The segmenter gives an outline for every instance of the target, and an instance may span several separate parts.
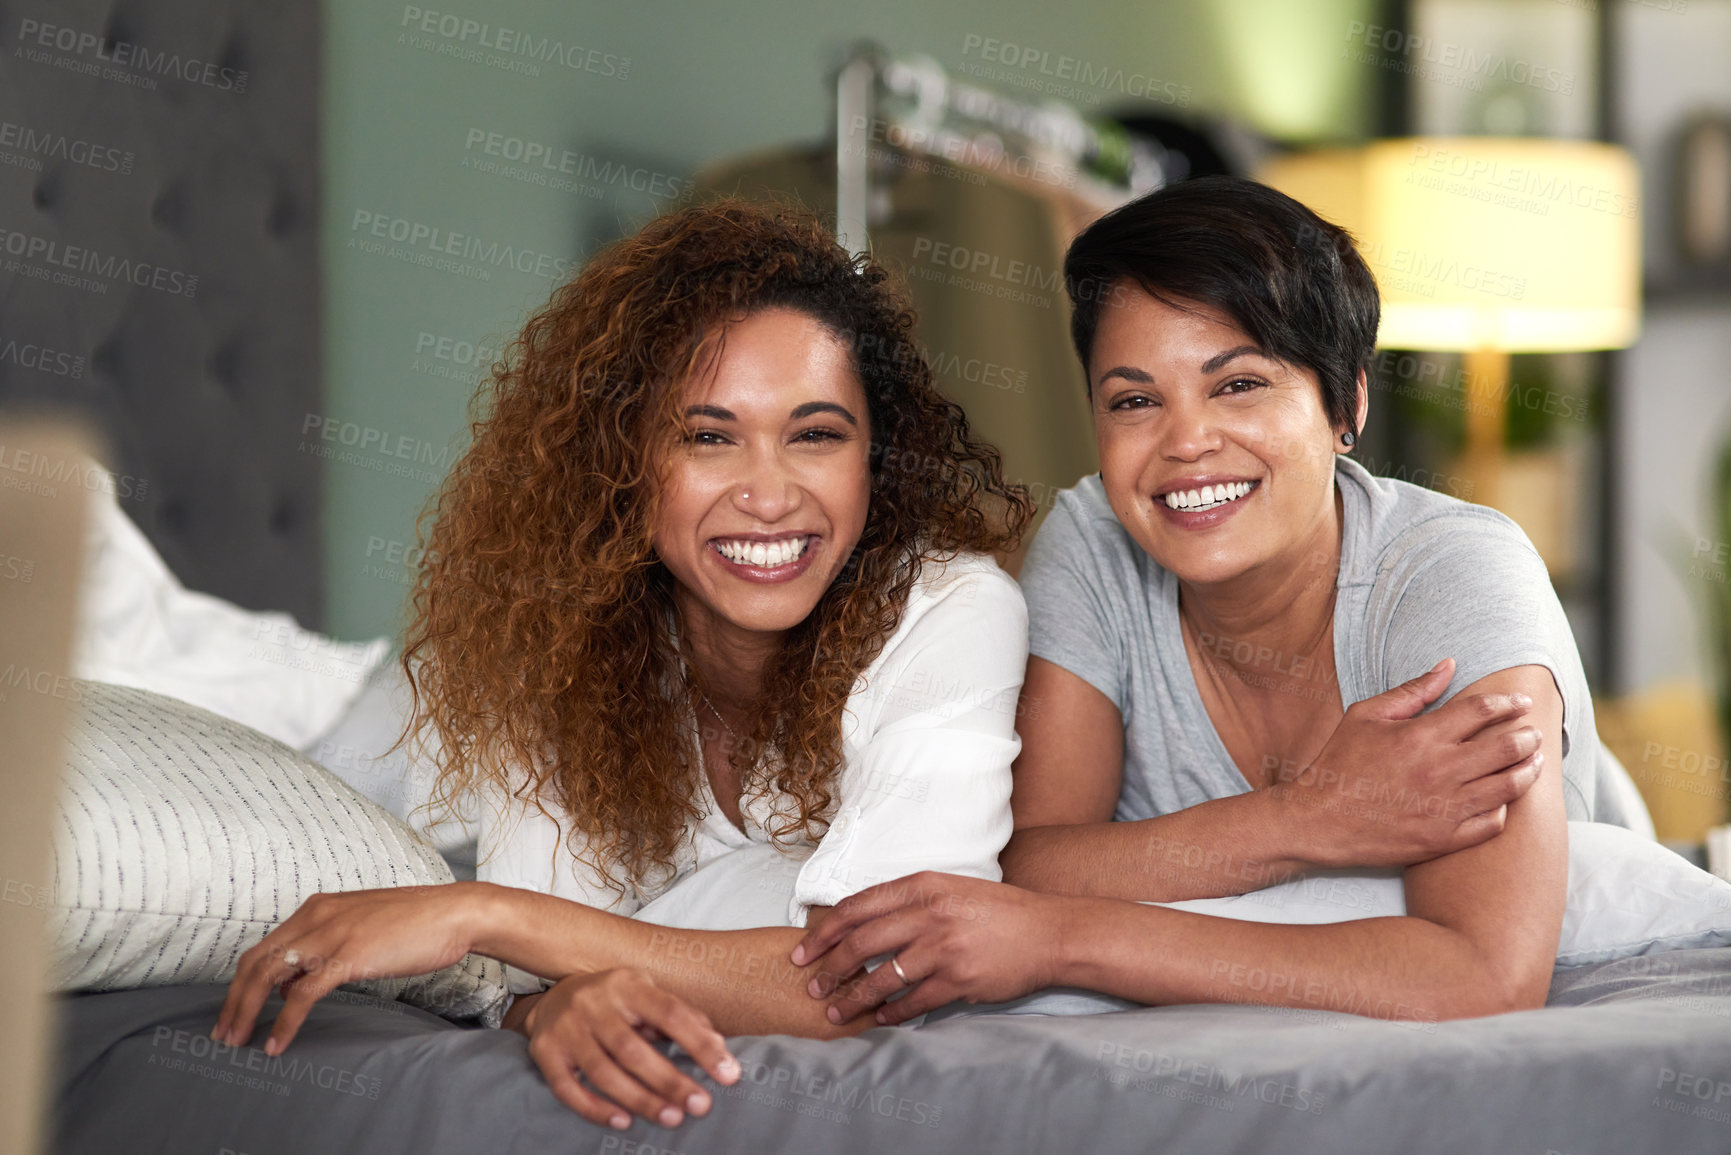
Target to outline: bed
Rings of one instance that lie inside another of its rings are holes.
[[[829,1042],[765,1036],[731,1042],[746,1074],[734,1088],[722,1089],[710,1114],[671,1131],[637,1121],[624,1133],[587,1124],[552,1097],[517,1033],[466,1028],[400,1004],[342,992],[317,1007],[286,1054],[271,1060],[256,1048],[222,1049],[207,1038],[224,994],[221,986],[179,986],[63,998],[63,1047],[56,1091],[55,1150],[71,1155],[156,1152],[471,1155],[478,1153],[898,1152],[1184,1151],[1337,1155],[1344,1152],[1719,1153],[1731,1150],[1731,950],[1679,950],[1556,971],[1545,1009],[1475,1020],[1412,1025],[1325,1012],[1245,1006],[1176,1006],[1077,1016],[982,1014]]]
[[[53,1085],[53,1149],[68,1154],[215,1152],[215,1154],[778,1151],[1039,1152],[1061,1150],[1292,1152],[1731,1152],[1731,887],[1685,866],[1683,871],[1724,890],[1699,903],[1720,944],[1558,968],[1544,1010],[1447,1023],[1404,1023],[1317,1010],[1214,1004],[1073,1014],[938,1013],[918,1028],[879,1028],[853,1040],[734,1039],[746,1077],[722,1090],[710,1115],[671,1131],[638,1121],[625,1133],[595,1128],[554,1099],[517,1034],[445,1019],[397,999],[343,989],[319,1004],[285,1056],[217,1046],[209,1037],[226,987],[210,981],[66,995],[60,998],[61,1050]],[[405,710],[399,672],[370,651],[340,715],[320,736],[293,744],[268,736],[263,721],[278,722],[281,738],[310,729],[272,718],[248,724],[130,686],[82,682],[87,711],[99,699],[117,711],[161,711],[98,725],[88,716],[72,742],[67,781],[80,781],[79,767],[109,782],[126,781],[133,800],[109,816],[150,828],[174,846],[155,808],[195,772],[211,772],[219,752],[239,766],[241,785],[282,791],[291,768],[309,780],[330,773],[335,810],[378,805],[377,824],[403,818],[415,793],[399,787],[419,770],[400,754],[385,757]],[[299,902],[250,866],[232,881],[272,894],[259,926],[279,922]],[[1665,867],[1601,882],[1628,908],[1646,910],[1642,883]],[[307,847],[278,846],[263,860],[308,869]],[[455,842],[423,849],[459,868],[469,847]],[[269,828],[295,826],[277,812],[243,843],[276,837]],[[1106,1000],[1072,999],[1070,1009],[1101,1012]],[[113,903],[98,889],[85,906],[110,911]],[[261,1044],[276,1001],[266,1008],[254,1040]],[[167,750],[176,740],[192,743],[171,763]],[[264,663],[281,680],[292,675],[279,663]],[[139,862],[119,869],[136,884]]]

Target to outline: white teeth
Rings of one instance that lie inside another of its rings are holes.
[[[764,568],[773,568],[788,564],[803,555],[810,539],[804,536],[772,542],[734,540],[718,540],[715,545],[724,558],[736,564]]]
[[[1175,509],[1196,510],[1210,509],[1245,496],[1254,488],[1254,483],[1241,481],[1204,486],[1199,489],[1172,492],[1165,495],[1163,499],[1169,508]]]

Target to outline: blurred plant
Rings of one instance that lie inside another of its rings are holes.
[[[1505,406],[1505,446],[1510,450],[1542,449],[1558,443],[1570,428],[1598,431],[1602,374],[1597,363],[1580,354],[1524,354],[1511,357],[1509,391],[1499,397],[1486,391],[1482,385],[1465,377],[1458,354],[1428,353],[1417,355],[1436,363],[1437,369],[1424,379],[1433,383],[1414,388],[1409,382],[1397,380],[1385,383],[1392,393],[1397,419],[1441,453],[1452,456],[1461,452],[1465,443],[1465,405],[1499,404]]]

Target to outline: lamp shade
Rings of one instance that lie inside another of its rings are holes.
[[[1378,284],[1383,304],[1379,343],[1383,347],[1446,351],[1556,352],[1624,347],[1637,337],[1640,317],[1640,206],[1638,166],[1623,149],[1595,142],[1519,138],[1421,137],[1378,141],[1356,149],[1323,150],[1276,157],[1258,176],[1352,233]]]

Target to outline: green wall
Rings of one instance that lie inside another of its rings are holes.
[[[347,0],[325,5],[324,214],[326,403],[301,423],[302,450],[325,458],[326,631],[343,638],[400,631],[414,563],[415,519],[466,440],[477,369],[587,253],[677,201],[689,172],[710,159],[822,138],[832,117],[828,76],[848,44],[867,37],[898,53],[925,53],[951,69],[986,67],[999,87],[1039,82],[1067,55],[1110,79],[1069,98],[1085,107],[1111,108],[1133,87],[1148,87],[1194,112],[1229,112],[1282,135],[1354,135],[1365,121],[1373,74],[1342,59],[1350,23],[1372,8],[1368,0],[1183,0],[1104,0],[1009,7],[991,0],[689,4],[455,0],[414,5]]]

